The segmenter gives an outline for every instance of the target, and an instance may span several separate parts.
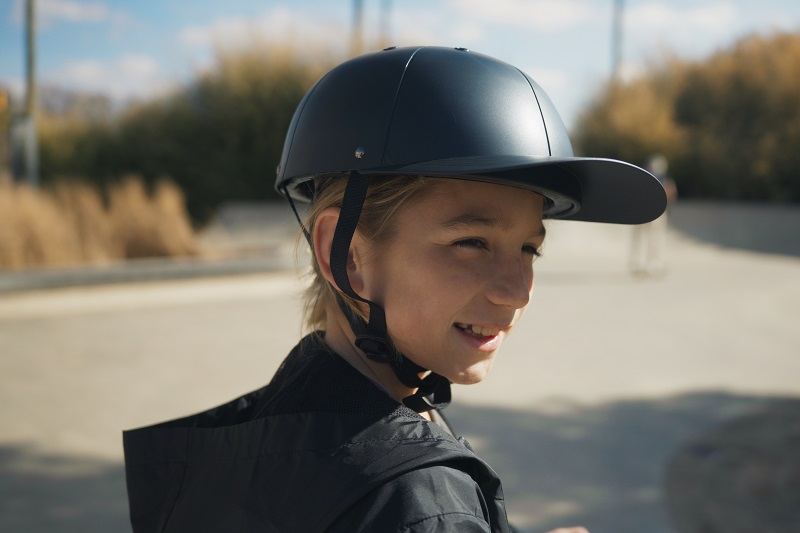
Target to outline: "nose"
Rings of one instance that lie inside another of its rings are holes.
[[[520,259],[500,261],[493,268],[487,292],[487,297],[492,303],[516,309],[524,308],[529,302],[533,285],[533,270],[531,265],[523,263]]]

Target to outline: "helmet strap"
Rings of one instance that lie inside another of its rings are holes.
[[[351,243],[362,211],[368,188],[369,178],[353,170],[349,176],[342,201],[339,218],[332,241],[330,261],[332,275],[341,292],[369,306],[369,321],[365,323],[336,291],[337,303],[356,336],[355,344],[369,359],[382,363],[389,364],[400,381],[408,387],[417,388],[417,392],[402,401],[406,406],[418,412],[427,411],[434,408],[444,408],[450,401],[450,381],[434,372],[422,379],[418,375],[426,370],[406,357],[396,349],[388,337],[384,310],[379,305],[360,296],[352,289],[347,272],[347,262]]]
[[[352,289],[347,271],[347,267],[350,245],[354,236],[366,196],[369,182],[368,177],[353,171],[349,176],[342,201],[339,218],[335,229],[331,247],[330,264],[331,272],[335,282],[341,291],[352,298],[367,304],[369,308],[369,322],[361,332],[354,330],[357,335],[360,333],[367,339],[363,341],[368,349],[375,343],[381,343],[387,338],[384,310],[374,303],[363,298]],[[358,318],[352,311],[344,315],[352,322],[351,318]],[[339,303],[340,307],[346,306],[343,300]],[[357,337],[356,346],[361,348]]]

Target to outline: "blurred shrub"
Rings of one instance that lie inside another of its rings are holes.
[[[664,153],[670,161],[670,172],[683,196],[706,197],[746,200],[800,201],[800,152],[794,148],[800,144],[800,34],[777,33],[769,37],[751,36],[738,41],[731,49],[718,52],[704,62],[688,62],[671,59],[650,67],[645,75],[626,83],[606,87],[580,117],[574,135],[577,151],[585,155],[616,157],[642,165],[649,155],[656,152]]]
[[[577,147],[583,154],[615,158],[627,161],[643,163],[651,154],[658,152],[675,154],[682,149],[682,132],[674,122],[673,103],[681,83],[684,67],[678,59],[669,59],[661,65],[654,65],[649,68],[648,74],[624,84],[611,84],[596,98],[579,118],[577,129],[573,135]]]
[[[732,50],[718,53],[702,64],[694,64],[688,70],[682,90],[677,96],[675,104],[675,119],[687,132],[686,152],[681,171],[689,176],[689,171],[703,177],[697,180],[684,179],[683,189],[696,195],[782,201],[800,201],[800,116],[800,34],[778,34],[768,37],[752,36],[737,43]]]
[[[121,247],[121,256],[125,258],[135,258],[159,256],[182,256],[194,254],[197,250],[192,229],[186,213],[183,195],[174,184],[162,180],[155,184],[152,194],[148,194],[141,180],[128,176],[121,183],[110,190],[108,196],[108,219],[112,242]]]
[[[71,117],[52,120],[42,128],[40,145],[42,180],[51,181],[58,175],[68,174],[82,177],[96,184],[106,184],[127,173],[139,174],[151,186],[159,176],[169,175],[185,193],[188,210],[194,223],[201,224],[208,220],[218,205],[227,200],[266,200],[279,198],[273,191],[276,166],[279,162],[284,137],[295,108],[307,90],[329,67],[332,61],[303,58],[288,47],[254,46],[246,50],[219,52],[214,66],[178,92],[136,106],[114,121],[88,121]]]
[[[84,183],[64,180],[44,189],[32,189],[24,185],[0,183],[0,268],[15,269],[37,266],[61,266],[91,263],[100,264],[130,258],[161,256],[184,256],[196,254],[198,250],[180,190],[170,182],[158,180],[152,193],[148,194],[141,180],[130,176],[109,188],[106,201],[96,189]]]

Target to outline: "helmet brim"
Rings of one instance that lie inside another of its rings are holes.
[[[655,176],[636,166],[618,160],[578,157],[560,158],[511,155],[513,156],[498,156],[453,158],[362,170],[361,174],[378,175],[424,175],[481,181],[518,187],[538,192],[549,200],[544,212],[545,218],[625,224],[639,224],[649,222],[659,217],[666,208],[667,200],[664,188]]]

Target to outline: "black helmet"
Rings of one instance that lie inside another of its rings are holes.
[[[351,288],[345,263],[367,191],[369,178],[384,175],[421,175],[484,181],[530,189],[545,196],[544,217],[615,223],[644,223],[659,217],[666,207],[666,193],[656,178],[642,169],[620,161],[575,157],[564,125],[544,91],[530,77],[504,62],[460,48],[419,47],[390,49],[352,59],[330,71],[310,89],[298,107],[289,128],[277,174],[276,188],[292,202],[313,200],[315,178],[340,174],[347,182],[331,248],[331,271],[340,291],[369,305],[369,323],[365,323],[337,293],[337,301],[356,336],[356,344],[370,359],[390,364],[400,381],[418,391],[403,402],[418,412],[445,405],[450,397],[449,380],[434,373],[418,378],[424,369],[395,350],[387,334],[384,310],[377,304],[362,298]]]
[[[667,204],[663,188],[653,176],[638,167],[616,160],[575,157],[565,127],[551,101],[537,83],[512,65],[461,48],[417,47],[393,48],[352,59],[333,69],[311,88],[298,107],[288,131],[277,175],[276,188],[296,200],[307,201],[313,196],[313,177],[354,172],[364,175],[418,175],[450,177],[499,183],[535,190],[547,199],[544,216],[550,218],[634,224],[647,222],[660,216]]]

